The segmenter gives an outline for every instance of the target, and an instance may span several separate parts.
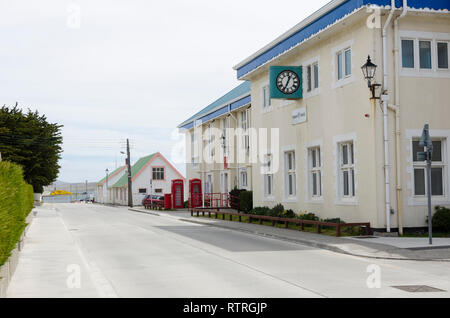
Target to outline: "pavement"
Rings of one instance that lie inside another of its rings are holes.
[[[377,237],[373,236],[367,237],[341,237],[341,238],[307,232],[303,232],[287,229],[275,228],[261,225],[226,221],[213,218],[194,217],[186,210],[165,212],[148,210],[138,207],[130,210],[136,212],[177,218],[190,222],[229,229],[299,243],[317,248],[321,248],[335,252],[350,255],[362,257],[383,259],[402,260],[435,261],[450,262],[450,238],[434,238],[432,247],[430,246],[428,238]]]
[[[214,220],[200,220],[188,218],[185,213],[135,212],[123,207],[114,207],[86,204],[46,204],[39,208],[26,236],[24,248],[20,253],[18,265],[8,290],[7,297],[58,297],[118,297],[253,298],[394,297],[450,297],[450,275],[447,262],[435,261],[424,262],[357,257],[320,248],[293,239],[264,233],[257,224],[246,231],[219,226]],[[356,244],[352,240],[341,239],[335,244]],[[294,236],[298,232],[279,230]],[[430,288],[418,288],[410,286],[430,286]],[[408,286],[405,291],[396,286]],[[410,292],[406,290],[425,291],[429,292]],[[328,238],[318,235],[325,242]]]

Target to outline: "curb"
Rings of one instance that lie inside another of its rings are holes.
[[[27,217],[25,221],[27,224],[14,250],[12,250],[10,256],[4,265],[0,267],[0,298],[6,298],[7,291],[11,280],[16,269],[19,261],[20,252],[23,248],[26,234],[33,220],[33,209]]]
[[[415,258],[398,257],[380,256],[375,256],[371,255],[363,254],[352,253],[342,249],[333,245],[317,242],[312,241],[310,240],[296,239],[274,234],[269,234],[262,232],[249,230],[241,228],[230,227],[222,224],[216,224],[205,222],[187,219],[186,218],[176,217],[178,220],[186,222],[231,230],[250,234],[257,235],[263,237],[276,239],[292,243],[302,244],[308,246],[322,249],[341,254],[358,257],[362,257],[372,259],[394,260],[403,261],[410,261],[433,262],[450,262],[450,259],[435,259],[431,258],[427,259]],[[139,213],[148,214],[156,216],[167,216],[156,213],[146,212],[141,210],[133,209],[129,209],[130,211],[134,211]]]

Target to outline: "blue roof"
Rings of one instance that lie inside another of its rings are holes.
[[[250,93],[250,81],[246,81],[241,84],[232,90],[209,105],[200,111],[178,126],[180,128],[187,129],[191,129],[194,125],[194,121],[198,120],[202,120],[204,122],[220,116],[228,112],[229,109],[234,110],[246,105],[251,102]]]
[[[243,65],[237,67],[237,77],[241,78],[250,72],[278,56],[317,33],[349,14],[362,7],[369,4],[381,6],[391,6],[391,0],[347,0],[332,9],[327,11],[316,19],[293,34],[287,37],[282,39],[266,50]],[[416,9],[422,9],[426,8],[434,10],[446,10],[450,9],[450,0],[408,0],[408,7]],[[396,8],[402,8],[402,0],[395,0]]]

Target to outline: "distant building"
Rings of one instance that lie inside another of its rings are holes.
[[[114,204],[114,199],[112,195],[112,189],[106,190],[111,186],[115,184],[126,172],[126,166],[122,166],[110,173],[104,178],[98,182],[96,190],[96,201],[103,204]]]
[[[131,167],[133,205],[141,205],[142,200],[147,194],[162,195],[171,193],[172,180],[180,179],[185,181],[185,178],[160,152],[141,158]],[[124,205],[128,205],[128,174],[125,168],[125,173],[122,174],[121,178],[109,186],[111,195],[111,199],[115,204]],[[187,187],[185,183],[185,197],[186,195]]]

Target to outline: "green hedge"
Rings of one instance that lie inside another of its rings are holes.
[[[4,264],[8,258],[11,252],[15,247],[21,236],[26,225],[25,220],[27,216],[32,210],[34,201],[33,190],[32,186],[26,183],[23,178],[23,173],[21,167],[3,160],[0,164],[0,266]]]
[[[450,209],[443,207],[438,206],[436,207],[435,208],[435,212],[436,211],[432,219],[433,224],[433,228],[437,231],[443,231],[449,233],[450,231]]]

